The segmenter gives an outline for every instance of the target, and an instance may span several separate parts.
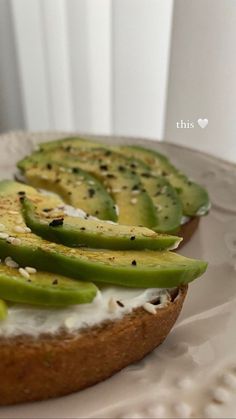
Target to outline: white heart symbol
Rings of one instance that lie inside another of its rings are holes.
[[[206,127],[208,124],[208,120],[206,117],[205,119],[199,118],[197,122],[198,122],[198,124],[202,129]]]

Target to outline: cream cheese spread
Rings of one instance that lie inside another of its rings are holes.
[[[92,303],[73,306],[58,309],[46,308],[24,305],[14,304],[9,307],[9,313],[7,319],[0,322],[0,336],[7,337],[12,337],[27,334],[36,337],[43,333],[56,334],[61,328],[71,333],[75,332],[77,333],[83,329],[102,324],[104,322],[118,320],[138,307],[145,307],[146,303],[157,300],[161,303],[157,305],[153,305],[153,312],[159,309],[167,304],[169,300],[169,290],[165,289],[135,289],[120,287],[104,287],[100,290]],[[150,308],[147,310],[151,313]]]

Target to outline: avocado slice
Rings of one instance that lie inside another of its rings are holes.
[[[149,166],[153,171],[160,175],[165,176],[168,181],[177,191],[182,202],[184,215],[189,216],[200,216],[206,214],[210,208],[210,200],[207,191],[203,187],[196,183],[189,180],[187,176],[172,165],[167,157],[156,151],[139,146],[118,146],[116,147],[112,147],[112,149],[121,153],[128,157],[133,157],[141,160]],[[93,141],[89,141],[78,137],[79,138],[68,138],[57,141],[45,143],[40,146],[40,150],[51,150],[60,147],[72,147],[96,147],[98,143]]]
[[[166,177],[168,181],[176,190],[182,202],[184,215],[189,216],[200,216],[206,214],[210,208],[210,200],[207,191],[200,185],[188,179],[188,177],[171,164],[169,160],[161,155],[157,152],[145,148],[133,146],[121,146],[116,148],[120,152],[127,156],[142,159],[147,164],[149,164],[153,172]]]
[[[39,150],[44,151],[48,151],[59,147],[63,147],[66,151],[70,151],[71,149],[72,148],[80,146],[80,145],[84,147],[87,146],[91,148],[92,147],[99,147],[103,145],[98,141],[92,141],[91,139],[80,137],[76,136],[78,137],[71,137],[63,138],[58,140],[54,140],[46,142],[40,143],[37,147]]]
[[[94,281],[98,283],[116,284],[121,286],[147,288],[164,287],[173,287],[188,283],[202,274],[206,269],[207,265],[205,261],[189,259],[171,252],[147,250],[143,251],[120,251],[80,248],[73,249],[59,244],[49,242],[35,235],[29,230],[21,232],[15,227],[25,227],[19,200],[19,193],[6,194],[6,183],[3,182],[3,193],[0,186],[0,212],[1,222],[5,227],[4,234],[0,234],[0,257],[5,258],[9,256],[21,266],[31,266],[37,269],[88,281]]]
[[[70,247],[84,247],[103,248],[119,250],[139,250],[148,249],[155,250],[172,249],[176,248],[182,239],[180,237],[158,234],[144,227],[133,227],[121,225],[113,223],[100,221],[87,216],[83,217],[79,216],[77,217],[68,215],[66,211],[66,207],[56,207],[46,211],[44,209],[47,202],[47,197],[41,194],[39,194],[30,199],[23,195],[20,200],[26,225],[36,234],[50,241],[63,244]]]
[[[156,225],[151,228],[158,232],[165,233],[176,232],[180,226],[183,214],[181,202],[175,188],[171,186],[169,182],[162,176],[157,176],[151,173],[150,166],[153,160],[152,155],[145,163],[143,160],[131,158],[127,159],[124,155],[123,160],[119,153],[119,166],[124,171],[128,168],[134,173],[141,177],[142,184],[133,186],[134,190],[132,192],[138,195],[143,188],[149,194],[156,209]],[[39,144],[40,150],[50,154],[56,150],[60,150],[63,155],[60,162],[64,161],[64,157],[70,156],[74,159],[86,150],[93,150],[92,154],[95,152],[97,157],[96,149],[101,148],[104,150],[104,155],[99,159],[104,162],[107,155],[112,158],[112,163],[116,162],[118,156],[116,152],[115,156],[107,147],[97,142],[87,140],[77,137],[73,138],[68,138]],[[167,161],[167,158],[159,153],[155,152],[160,159]],[[119,151],[119,147],[113,147],[112,150]],[[126,196],[125,199],[129,202],[130,196]],[[120,197],[120,201],[124,202],[121,195]],[[54,158],[58,158],[54,154]],[[93,159],[93,155],[89,157]],[[29,168],[25,173],[29,172]]]
[[[79,304],[84,304],[92,302],[96,295],[97,289],[94,284],[87,282],[82,282],[68,278],[63,276],[45,272],[39,272],[31,273],[27,278],[27,270],[14,268],[1,264],[0,265],[0,296],[8,301],[13,302],[37,305],[58,307]],[[6,304],[0,300],[0,319],[2,319],[5,314],[6,317]],[[21,275],[22,271],[26,276]]]
[[[117,221],[117,215],[114,201],[100,182],[88,173],[78,168],[65,168],[58,164],[49,161],[41,160],[35,167],[34,165],[25,172],[25,177],[28,183],[37,188],[42,188],[59,194],[65,203],[81,209],[87,213],[100,219],[105,220]]]
[[[5,320],[8,315],[8,308],[6,303],[1,298],[0,301],[0,321]]]
[[[140,178],[133,169],[125,166],[127,163],[123,157],[112,151],[102,148],[69,148],[69,152],[65,147],[56,148],[51,152],[37,152],[19,162],[18,166],[26,175],[29,169],[36,168],[41,165],[43,161],[50,159],[58,163],[61,162],[61,167],[68,167],[74,170],[78,168],[88,172],[102,182],[116,203],[118,210],[118,223],[126,225],[133,225],[144,226],[150,228],[156,226],[158,222],[156,209],[148,193],[141,187],[140,192],[137,196],[135,189],[141,182]]]

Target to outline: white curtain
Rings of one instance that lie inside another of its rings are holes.
[[[23,128],[31,130],[62,130],[146,137],[154,139],[165,139],[199,149],[236,161],[236,126],[234,113],[236,98],[235,54],[236,44],[236,0],[56,0],[0,0],[0,130]],[[196,122],[200,118],[209,120],[206,128],[200,128]],[[177,123],[181,122],[194,124],[194,128],[177,128]]]

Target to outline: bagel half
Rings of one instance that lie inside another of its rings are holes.
[[[0,338],[0,375],[5,379],[0,381],[0,406],[26,402],[43,400],[69,394],[86,388],[102,381],[129,365],[140,360],[164,341],[179,316],[187,291],[187,286],[178,289],[172,297],[172,301],[165,307],[158,308],[155,314],[150,314],[141,307],[126,315],[120,320],[109,322],[98,327],[89,328],[78,334],[41,335],[37,339],[26,336],[6,339]],[[195,216],[182,226],[179,234],[183,239],[181,246],[188,242],[198,227],[200,218]]]
[[[46,399],[66,395],[86,388],[102,381],[129,365],[140,360],[164,341],[177,319],[182,307],[187,291],[187,286],[176,290],[167,306],[158,308],[155,314],[151,314],[141,307],[126,315],[120,320],[103,324],[99,327],[95,327],[84,330],[78,334],[42,335],[37,339],[25,336],[7,339],[1,338],[0,343],[0,375],[5,378],[0,380],[0,405],[5,405]]]

